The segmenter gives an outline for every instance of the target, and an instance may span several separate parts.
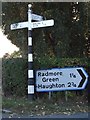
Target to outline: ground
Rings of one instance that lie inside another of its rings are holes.
[[[28,100],[26,97],[12,97],[8,96],[10,97],[3,97],[2,101],[3,113],[7,112],[7,114],[11,115],[8,117],[16,116],[14,115],[27,116],[25,115],[30,116],[46,116],[55,115],[53,116],[58,115],[72,115],[80,113],[84,113],[81,115],[83,115],[89,112],[88,107],[88,100],[82,96],[77,96],[76,99],[72,97],[73,98],[68,98],[68,99],[66,102],[65,99],[56,99],[54,98],[50,100],[46,98],[40,98],[33,101]]]

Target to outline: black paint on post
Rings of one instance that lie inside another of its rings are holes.
[[[30,7],[31,9],[31,4],[29,4],[28,7],[28,99],[32,101],[34,98],[34,78],[33,65],[33,57],[32,44],[32,29],[31,27],[32,15],[31,11]]]

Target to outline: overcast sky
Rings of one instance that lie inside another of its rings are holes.
[[[14,51],[18,51],[20,49],[18,48],[14,45],[12,44],[10,40],[7,39],[7,38],[3,33],[1,29],[0,30],[0,58],[4,57],[2,56],[6,54],[4,53],[9,53],[10,54],[14,52]]]

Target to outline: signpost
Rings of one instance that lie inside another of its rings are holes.
[[[45,21],[36,22],[32,22],[31,24],[31,28],[37,28],[44,27],[53,26],[54,24],[54,20],[43,20]],[[29,22],[21,22],[19,23],[11,24],[11,30],[22,29],[23,28],[27,28],[29,24],[27,23]]]
[[[77,67],[79,68],[57,68],[45,70],[37,70],[36,75],[36,91],[41,92],[57,91],[73,90],[79,90],[84,89],[86,85],[88,80],[88,76],[84,69],[81,67]]]
[[[34,81],[35,83],[34,78],[34,74],[33,65],[33,61],[32,46],[32,32],[31,34],[32,30],[32,29],[37,28],[44,27],[53,26],[54,24],[54,20],[44,20],[43,22],[43,17],[39,15],[33,14],[32,13],[31,8],[31,4],[29,4],[28,7],[28,21],[24,22],[22,22],[11,24],[10,29],[11,27],[11,30],[21,29],[24,28],[28,28],[28,98],[32,100],[34,96]],[[35,20],[39,22],[32,22],[32,20]]]

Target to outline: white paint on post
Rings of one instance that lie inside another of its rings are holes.
[[[28,62],[33,62],[33,55],[32,54],[28,54]]]
[[[34,78],[33,70],[28,70],[28,78]]]
[[[28,40],[28,46],[32,46],[32,37],[29,37]]]
[[[34,94],[34,85],[28,85],[28,94]]]
[[[32,14],[30,9],[32,5],[30,3],[28,6],[29,10],[28,8],[28,30],[32,30],[31,24],[32,18]]]

